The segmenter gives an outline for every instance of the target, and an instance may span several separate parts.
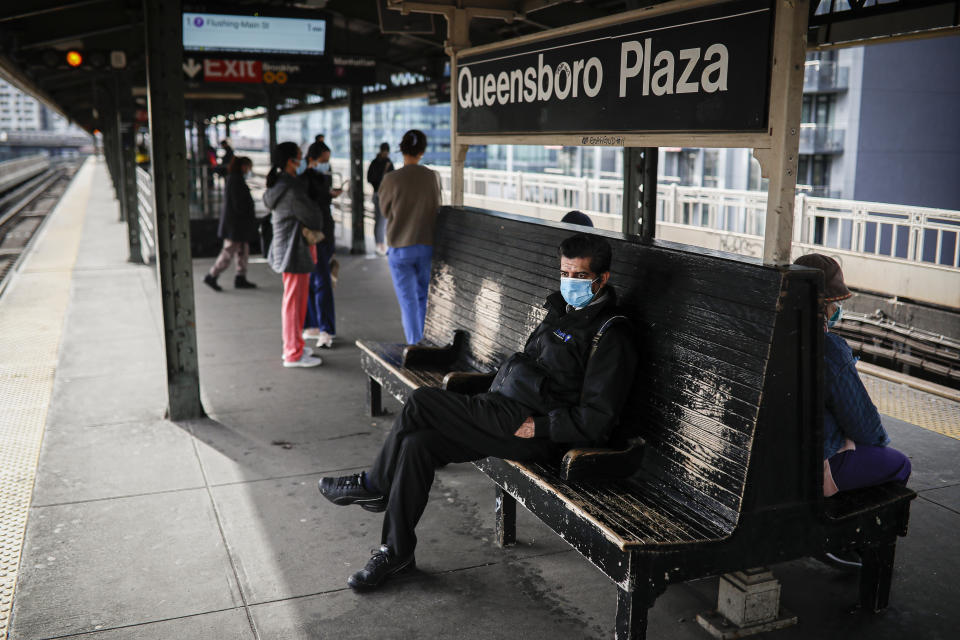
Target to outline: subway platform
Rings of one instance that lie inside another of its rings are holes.
[[[336,508],[318,497],[316,479],[361,470],[371,461],[391,421],[365,415],[364,386],[354,339],[401,340],[400,320],[385,260],[343,255],[337,292],[338,340],[319,369],[284,369],[280,357],[280,279],[262,262],[250,266],[257,291],[234,291],[227,271],[225,292],[215,293],[201,283],[211,259],[193,262],[202,392],[208,419],[177,423],[165,420],[164,362],[155,269],[126,262],[126,241],[104,165],[92,159],[82,168],[0,303],[0,621],[0,637],[22,640],[82,637],[94,640],[392,638],[609,638],[615,610],[615,587],[569,546],[522,509],[518,510],[518,545],[504,551],[493,545],[493,484],[470,465],[451,465],[438,472],[430,503],[419,528],[418,570],[368,595],[353,594],[345,582],[379,543],[380,517],[357,508]],[[960,620],[954,583],[960,574],[960,445],[956,403],[871,378],[882,411],[894,445],[911,456],[914,472],[909,485],[920,493],[912,505],[909,536],[899,541],[890,608],[877,615],[850,612],[857,597],[857,576],[809,558],[772,567],[782,582],[782,605],[799,617],[799,625],[764,637],[788,639],[954,639]],[[695,617],[716,607],[716,578],[670,587],[651,612],[649,638],[708,639]]]

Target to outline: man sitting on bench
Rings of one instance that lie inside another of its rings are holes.
[[[528,338],[523,351],[512,355],[502,364],[487,394],[469,396],[429,387],[418,388],[408,397],[370,470],[350,476],[321,478],[318,486],[322,495],[338,506],[356,504],[371,512],[385,512],[380,546],[363,569],[348,578],[348,585],[356,590],[377,588],[387,578],[414,567],[415,528],[427,503],[436,468],[446,464],[472,461],[491,456],[519,461],[557,459],[572,446],[603,446],[608,441],[632,385],[637,358],[630,324],[617,314],[617,297],[609,283],[612,252],[609,243],[599,236],[578,234],[560,244],[560,290],[546,299],[547,316]]]

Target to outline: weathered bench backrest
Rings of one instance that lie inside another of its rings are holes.
[[[611,283],[636,324],[641,367],[623,425],[648,440],[642,474],[667,487],[725,531],[732,531],[739,518],[772,346],[784,273],[747,259],[665,243],[646,245],[618,234],[599,232],[610,240],[614,253]],[[468,357],[472,365],[492,370],[509,354],[522,348],[527,337],[545,313],[541,306],[545,296],[559,288],[557,248],[562,239],[586,228],[569,225],[548,225],[532,219],[475,210],[444,207],[439,217],[425,332],[426,339],[440,345],[449,342],[453,328],[469,331]]]

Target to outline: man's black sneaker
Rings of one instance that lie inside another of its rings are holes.
[[[362,475],[358,473],[350,476],[334,477],[326,477],[321,479],[318,484],[319,491],[326,498],[338,506],[357,504],[369,512],[382,512],[386,510],[387,500],[385,496],[370,492],[363,486]]]
[[[207,273],[204,278],[203,282],[208,286],[214,290],[219,292],[222,291],[222,287],[217,283],[217,278]]]
[[[356,572],[348,578],[348,585],[355,590],[369,590],[377,588],[388,578],[415,568],[415,559],[413,554],[405,558],[397,558],[386,545],[382,545],[378,550],[373,551],[373,555],[362,570]]]

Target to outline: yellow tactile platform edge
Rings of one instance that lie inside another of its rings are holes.
[[[54,210],[19,272],[13,276],[0,303],[0,638],[7,638],[21,552],[48,407],[51,397],[61,335],[68,302],[73,269],[76,259],[92,181],[95,161],[88,159]]]
[[[960,440],[960,403],[912,388],[902,384],[861,373],[861,378],[873,401],[881,413],[915,425],[934,432]]]

